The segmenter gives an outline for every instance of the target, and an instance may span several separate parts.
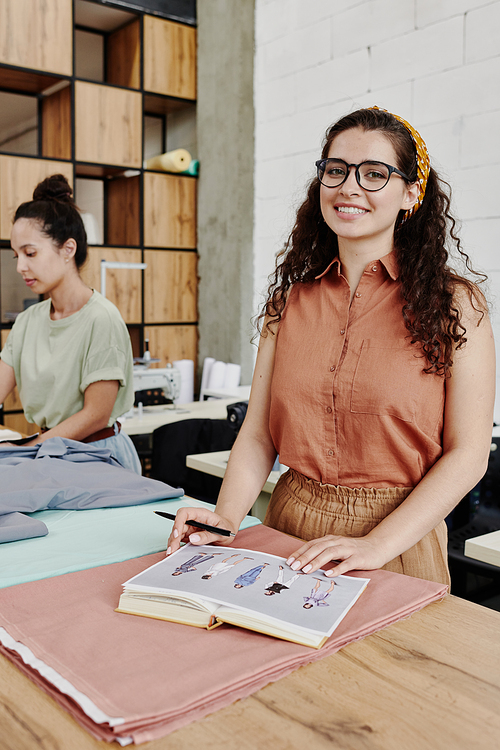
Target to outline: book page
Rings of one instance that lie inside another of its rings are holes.
[[[369,579],[340,576],[330,579],[321,570],[308,574],[294,571],[286,565],[285,559],[270,554],[231,547],[213,546],[194,546],[187,544],[170,556],[126,582],[123,588],[128,592],[142,591],[170,594],[191,595],[208,602],[215,602],[229,609],[257,613],[262,621],[277,621],[318,634],[330,635],[336,626],[365,588]]]

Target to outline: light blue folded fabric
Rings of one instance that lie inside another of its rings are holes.
[[[47,526],[40,520],[23,514],[18,512],[9,513],[0,517],[0,541],[7,542],[43,536],[48,534]]]
[[[162,482],[144,477],[122,467],[111,455],[110,451],[63,438],[57,437],[31,447],[0,446],[0,517],[16,512],[31,513],[45,509],[93,509],[137,505],[184,495],[181,488],[175,489]],[[14,523],[5,522],[0,528],[0,542],[13,541]],[[24,539],[23,526],[18,524],[19,534],[18,539]]]
[[[37,458],[52,457],[57,457],[78,463],[83,463],[98,460],[117,466],[121,465],[112,457],[110,449],[102,448],[61,437],[54,437],[42,443],[31,446],[7,445],[0,444],[0,472],[3,467],[12,466]]]

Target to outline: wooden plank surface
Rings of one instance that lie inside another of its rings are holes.
[[[5,399],[3,406],[4,410],[4,426],[17,431],[23,434],[29,435],[39,431],[39,427],[27,421],[23,413],[12,414],[8,412],[15,410],[22,410],[22,404],[19,395],[18,390],[16,385],[13,392]],[[6,328],[0,331],[0,348],[3,348],[9,332]]]
[[[441,750],[448,747],[454,750],[497,750],[500,727],[500,638],[500,614],[451,596],[414,615],[311,665],[302,668],[251,696],[158,740],[140,746],[147,750],[258,750],[269,748],[276,750],[403,750]],[[3,657],[0,661],[0,749],[33,750],[43,748],[70,748],[74,750],[94,750],[110,746],[92,738]],[[168,675],[165,679],[182,679],[182,675]]]
[[[44,0],[43,2],[30,0],[16,0],[8,2],[2,1],[0,5],[0,62],[13,65],[72,76],[72,0]]]
[[[142,294],[141,269],[106,269],[106,297],[117,306],[126,324],[137,324],[141,322],[141,302]],[[88,259],[81,271],[82,278],[87,285],[101,292],[101,272],[100,265],[101,261],[141,263],[141,251],[127,248],[89,247]]]
[[[142,101],[140,92],[99,84],[77,81],[75,85],[75,115],[76,161],[101,164],[118,165],[137,168],[142,166]]]
[[[36,73],[22,69],[10,68],[0,68],[0,88],[9,90],[22,91],[28,93],[40,93],[56,84],[62,79],[41,73]]]
[[[15,410],[19,410],[23,408],[19,395],[17,385],[14,390],[5,400],[3,406],[5,412]],[[0,331],[0,348],[3,348],[7,339],[9,331],[5,329]],[[11,427],[12,430],[17,428]]]
[[[106,199],[107,203],[107,235],[106,242],[111,245],[140,246],[140,177],[135,175],[130,177],[116,177],[107,181]]]
[[[155,247],[189,249],[196,249],[196,201],[197,181],[191,177],[153,172],[144,172],[144,243],[146,247]]]
[[[140,21],[138,19],[112,33],[108,36],[106,49],[107,57],[106,73],[108,82],[120,86],[136,89],[140,89],[140,64],[141,54]]]
[[[174,322],[197,322],[197,253],[187,251],[147,250],[144,255],[147,266],[145,273],[145,323]]]
[[[4,426],[8,428],[19,432],[24,435],[31,435],[40,431],[38,426],[27,421],[23,413],[4,413]]]
[[[153,326],[149,325],[144,328],[144,336],[149,339],[149,346],[151,354],[155,358],[159,358],[161,362],[151,367],[165,367],[167,363],[183,359],[190,359],[194,361],[194,371],[196,372],[197,365],[198,327],[193,325],[181,325]]]
[[[196,30],[191,27],[156,17],[144,15],[144,89],[150,92],[194,100],[196,96]]]
[[[71,114],[71,88],[69,85],[64,88],[42,99],[42,156],[58,159],[71,159],[72,153]]]
[[[73,165],[67,162],[7,156],[0,156],[0,239],[9,239],[13,216],[17,208],[21,203],[32,199],[33,191],[37,184],[46,177],[56,173],[61,173],[66,176],[71,185],[73,184]]]

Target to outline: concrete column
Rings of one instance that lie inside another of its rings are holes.
[[[198,87],[197,110],[198,150],[200,169],[198,200],[199,308],[199,371],[206,355],[220,360],[242,364],[242,383],[250,382],[254,359],[254,348],[250,343],[252,332],[250,321],[253,311],[254,142],[253,70],[254,64],[254,0],[203,0],[198,4]]]

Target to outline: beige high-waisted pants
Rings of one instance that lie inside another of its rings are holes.
[[[264,524],[306,541],[332,534],[354,537],[364,536],[397,507],[408,495],[413,488],[389,488],[385,489],[363,488],[357,489],[323,484],[305,477],[291,468],[279,480],[272,494]],[[387,570],[450,585],[450,578],[447,561],[447,525],[443,521],[411,548],[382,567]]]

